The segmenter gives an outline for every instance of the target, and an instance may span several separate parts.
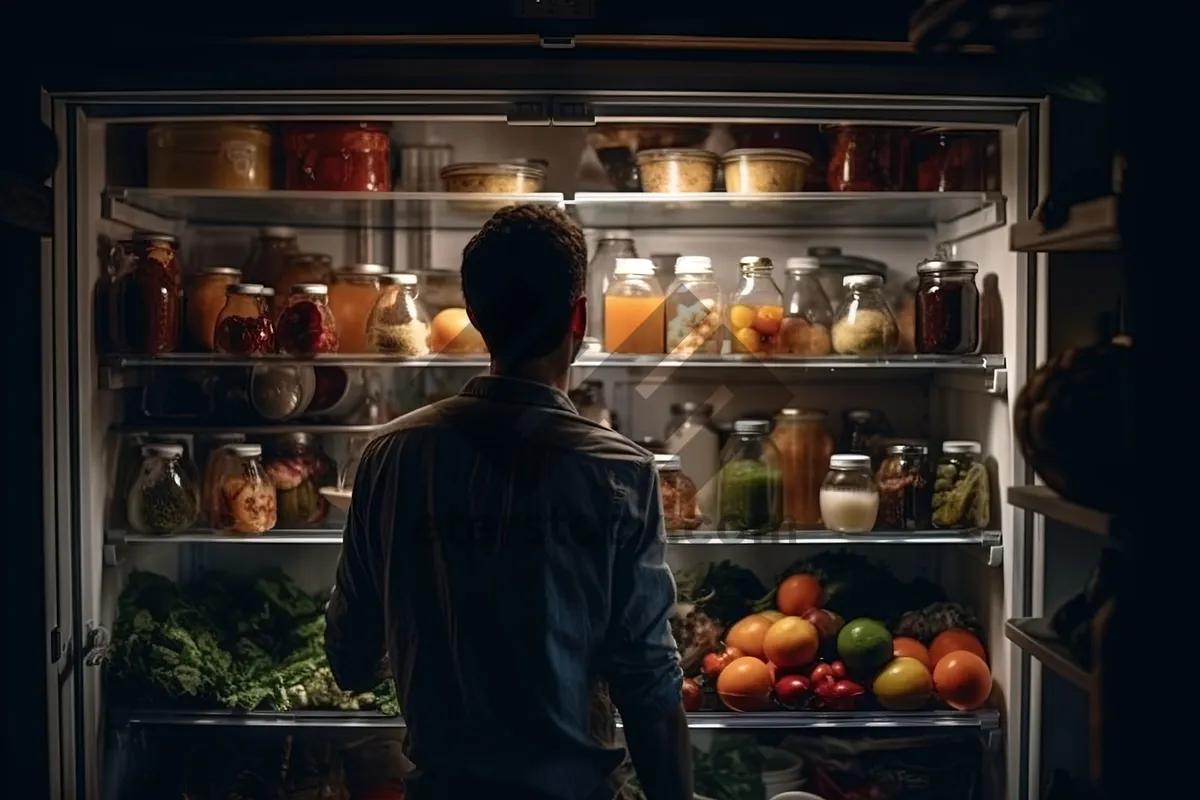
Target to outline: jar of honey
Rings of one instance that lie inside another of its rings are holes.
[[[363,353],[374,352],[368,343],[367,326],[371,312],[380,297],[380,278],[389,272],[389,268],[376,264],[356,264],[339,267],[334,272],[333,281],[329,288],[328,301],[339,331],[339,353]]]

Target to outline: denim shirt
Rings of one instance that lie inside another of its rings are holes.
[[[399,418],[366,448],[357,475],[327,620],[326,648],[337,683],[350,691],[370,688],[390,666],[409,733],[409,754],[420,770],[465,773],[473,779],[510,781],[564,800],[593,797],[624,758],[616,742],[612,704],[626,717],[664,713],[679,705],[682,674],[669,624],[675,601],[675,583],[664,560],[665,536],[661,495],[652,455],[620,435],[579,415],[565,394],[544,384],[486,375],[470,380],[460,394]]]

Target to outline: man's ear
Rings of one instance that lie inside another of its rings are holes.
[[[572,309],[571,322],[571,332],[577,338],[582,340],[586,334],[588,317],[587,310],[587,300],[586,296],[582,296],[575,301]]]

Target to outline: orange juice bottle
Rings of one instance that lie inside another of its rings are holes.
[[[649,259],[633,258],[617,258],[612,280],[604,295],[604,350],[609,353],[644,354],[663,354],[665,350],[665,299],[661,286],[655,275],[653,262]]]

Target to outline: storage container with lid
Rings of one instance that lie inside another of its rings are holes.
[[[604,298],[604,343],[606,352],[630,354],[663,354],[665,349],[664,338],[664,294],[654,275],[653,263],[648,259],[634,258],[619,258]]]
[[[328,298],[329,307],[337,324],[339,336],[339,353],[369,353],[367,330],[368,319],[380,295],[380,277],[390,271],[387,267],[376,264],[352,264],[339,267],[333,271],[333,282],[329,285]]]
[[[853,275],[845,277],[844,282],[847,293],[836,315],[832,330],[832,345],[835,352],[842,355],[869,356],[879,356],[894,353],[898,347],[899,335],[898,325],[882,291],[883,279],[876,275]]]
[[[665,306],[666,332],[665,351],[677,358],[686,358],[698,352],[707,355],[719,355],[721,351],[721,335],[724,310],[723,296],[719,285],[713,275],[711,260],[704,256],[679,256],[674,265],[675,280],[668,287]]]
[[[386,192],[391,190],[390,142],[387,123],[373,122],[303,122],[285,124],[283,135],[283,144],[286,160],[285,189],[294,190],[370,192],[375,191]]]
[[[782,408],[775,419],[772,441],[780,452],[783,487],[783,510],[785,525],[801,529],[821,528],[820,491],[834,447],[833,439],[826,429],[827,415],[826,411],[795,408]]]
[[[665,527],[667,531],[681,531],[696,530],[703,522],[697,500],[697,489],[693,480],[684,472],[681,458],[674,454],[655,454],[654,459],[658,473],[663,506]]]
[[[299,253],[296,233],[294,229],[282,226],[271,226],[260,229],[252,241],[249,255],[242,267],[242,271],[247,281],[260,283],[266,286],[276,287],[283,276],[283,272],[290,258]]]
[[[741,419],[734,422],[733,431],[722,452],[718,497],[719,517],[718,528],[724,530],[750,532],[768,532],[778,530],[783,520],[781,457],[779,451],[769,438],[770,421],[755,419]]]
[[[991,487],[989,474],[982,460],[982,449],[979,441],[945,441],[942,446],[942,455],[937,464],[933,488],[932,507],[932,523],[934,528],[945,529],[986,529],[990,522]]]
[[[755,256],[747,256],[740,259],[739,264],[741,276],[736,290],[729,301],[728,324],[731,340],[730,352],[769,355],[778,352],[783,316],[783,302],[782,293],[772,277],[773,264],[770,258]]]
[[[232,445],[245,444],[245,434],[231,433],[218,433],[205,438],[204,466],[201,484],[201,514],[213,528],[220,522],[221,509],[221,477],[238,457],[229,449]]]
[[[417,295],[418,277],[414,274],[393,274],[382,276],[381,280],[386,284],[381,289],[379,297],[367,320],[367,339],[369,347],[375,352],[406,356],[423,356],[430,352],[430,321]]]
[[[123,324],[126,341],[133,353],[153,355],[178,351],[181,343],[183,306],[182,270],[177,251],[177,238],[170,235],[148,232],[139,232],[134,234],[130,247],[130,271],[122,282],[119,304],[119,317]]]
[[[588,322],[587,335],[602,340],[604,327],[604,298],[616,267],[616,261],[620,258],[637,258],[638,256],[632,235],[629,231],[611,230],[602,234],[598,242],[596,250],[588,265],[587,288],[588,312]]]
[[[272,189],[272,138],[265,126],[251,123],[229,122],[190,122],[186,123],[163,123],[152,126],[148,133],[148,186],[154,189],[262,190]]]
[[[446,192],[456,193],[501,194],[515,194],[538,193],[542,191],[546,175],[545,169],[539,163],[526,161],[513,161],[497,163],[464,163],[452,164],[442,169],[440,173]],[[497,201],[497,209],[509,201]]]
[[[788,355],[818,357],[832,353],[831,329],[833,318],[831,306],[817,278],[820,263],[813,257],[792,257],[786,263],[787,278],[784,288],[784,315],[780,339],[780,352]]]
[[[223,459],[217,481],[218,487],[215,492],[217,499],[214,528],[221,533],[235,535],[258,535],[274,528],[277,522],[276,492],[261,463],[262,447],[257,444],[232,444],[227,447],[227,458]]]
[[[216,352],[237,355],[260,355],[271,352],[274,347],[274,328],[261,296],[263,287],[257,284],[233,283],[226,287],[226,301],[217,317],[213,337]]]
[[[697,500],[701,513],[706,519],[706,525],[714,524],[717,518],[718,478],[720,463],[720,437],[712,422],[713,406],[693,402],[674,403],[670,407],[671,417],[665,432],[665,447],[667,452],[677,454],[681,458],[684,471],[697,485]]]
[[[266,474],[275,488],[279,524],[288,527],[304,527],[318,524],[327,518],[329,508],[328,502],[320,493],[320,488],[333,486],[338,478],[337,463],[326,454],[312,434],[297,432],[279,436],[271,444],[271,450],[265,464]]]
[[[703,193],[713,191],[716,179],[718,155],[703,149],[677,149],[665,148],[639,151],[636,155],[642,190],[649,193]]]
[[[276,319],[285,306],[292,286],[300,284],[331,284],[333,277],[332,259],[329,255],[314,253],[295,253],[285,257],[282,269],[278,272],[271,285],[275,291],[274,302],[274,315]]]
[[[800,150],[777,148],[738,148],[725,153],[721,159],[726,191],[733,193],[785,193],[803,191],[808,172],[813,163],[812,156]]]
[[[833,454],[829,460],[829,470],[821,486],[819,499],[823,523],[828,530],[844,533],[864,533],[874,529],[879,509],[879,497],[876,484],[872,474],[871,461],[868,456],[857,454]]]
[[[146,444],[142,448],[142,464],[138,475],[129,490],[127,501],[127,517],[130,527],[139,533],[161,535],[177,533],[192,526],[198,515],[199,489],[189,471],[183,466],[184,448],[181,444]]]
[[[928,447],[920,445],[895,444],[887,447],[885,457],[879,469],[877,479],[880,500],[879,525],[883,528],[891,530],[928,530],[930,523],[933,472],[928,456]]]
[[[917,267],[918,283],[916,295],[915,341],[917,352],[942,355],[964,355],[973,353],[979,348],[980,334],[980,294],[975,280],[979,267],[975,262],[958,260],[926,260]]]
[[[193,279],[186,293],[185,316],[189,346],[196,351],[211,352],[215,351],[214,336],[217,319],[226,303],[226,286],[241,283],[242,274],[240,270],[232,267],[217,266],[204,269]]]
[[[279,352],[295,356],[309,356],[338,351],[339,339],[338,327],[327,303],[328,286],[322,284],[298,284],[291,287],[286,306],[279,316],[276,326],[276,342]]]

